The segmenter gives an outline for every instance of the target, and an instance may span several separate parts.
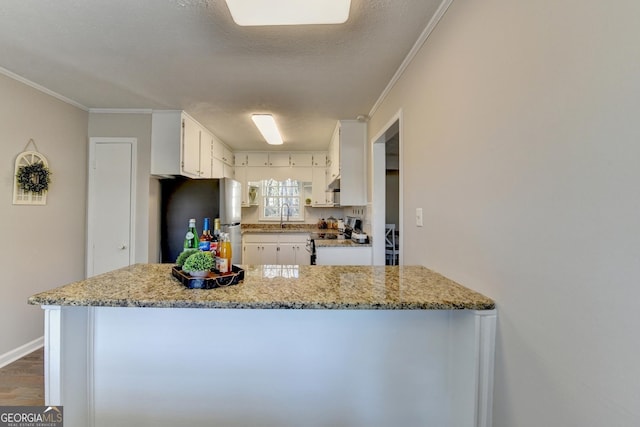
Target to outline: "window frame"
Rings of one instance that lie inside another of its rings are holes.
[[[304,222],[304,208],[303,181],[296,179],[288,178],[283,180],[273,179],[266,179],[262,180],[260,185],[259,206],[259,221],[280,221],[280,213],[283,205],[288,202],[282,200],[297,199],[297,205],[299,214],[295,216],[290,215],[288,221],[291,222]],[[283,194],[267,195],[267,189],[274,186],[273,183],[278,183],[275,187],[279,187],[278,194],[283,187],[295,187],[288,182],[294,183],[297,188],[297,195]],[[267,199],[278,199],[277,215],[266,215],[267,203]],[[286,211],[283,214],[283,220],[287,220]],[[296,203],[289,203],[290,208],[296,205]]]

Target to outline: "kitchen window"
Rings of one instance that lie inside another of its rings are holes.
[[[287,204],[289,213],[288,217],[289,221],[304,221],[304,216],[303,203],[301,202],[302,196],[302,182],[298,180],[288,179],[280,181],[273,179],[262,180],[260,203],[260,220],[267,220],[280,221],[282,210],[282,219],[287,220]]]

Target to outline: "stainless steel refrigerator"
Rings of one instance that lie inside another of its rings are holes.
[[[160,240],[161,254],[160,258],[162,262],[173,263],[182,251],[189,218],[195,218],[197,230],[201,235],[204,217],[210,218],[212,233],[215,218],[220,218],[221,230],[229,233],[232,246],[232,264],[240,264],[242,259],[240,230],[241,226],[241,184],[237,181],[230,179],[191,179],[183,177],[177,177],[161,180],[161,191]]]

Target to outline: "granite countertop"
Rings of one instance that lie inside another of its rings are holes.
[[[350,239],[318,239],[314,240],[315,248],[328,247],[343,247],[347,248],[358,247],[372,247],[371,242],[361,244],[354,242]]]
[[[171,264],[137,264],[31,296],[27,303],[35,305],[129,307],[220,308],[247,309],[463,309],[488,310],[496,306],[491,299],[458,284],[424,267],[416,266],[242,266],[245,270],[245,280],[238,285],[208,290],[186,288],[171,275]]]
[[[315,232],[324,233],[338,233],[338,230],[319,229],[316,224],[302,224],[286,223],[284,228],[281,228],[279,223],[277,224],[242,224],[241,229],[241,234],[250,233],[311,233]]]
[[[284,233],[308,233],[341,234],[337,229],[319,229],[316,225],[310,224],[286,224],[286,228],[281,228],[279,224],[249,224],[242,225],[241,234],[252,233],[268,233],[266,234],[277,233],[279,234]],[[348,239],[337,239],[316,239],[315,244],[316,248],[323,247],[372,247],[371,240],[364,244],[359,244]]]

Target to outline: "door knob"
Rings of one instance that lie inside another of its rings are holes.
[[[120,248],[122,250],[128,249],[127,248],[127,247],[124,243]]]

